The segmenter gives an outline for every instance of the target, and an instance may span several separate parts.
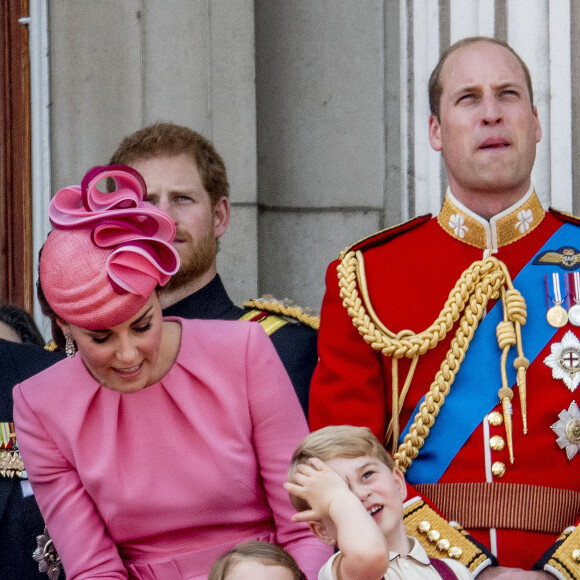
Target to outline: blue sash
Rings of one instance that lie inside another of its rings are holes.
[[[469,346],[466,356],[425,442],[406,474],[408,483],[436,483],[444,473],[455,456],[486,415],[498,404],[498,391],[501,386],[500,358],[501,352],[497,344],[496,327],[503,318],[502,304],[499,300],[480,323]],[[552,338],[557,329],[549,326],[546,320],[546,294],[544,277],[548,267],[552,272],[557,264],[532,265],[534,258],[546,250],[556,250],[566,245],[580,248],[580,227],[567,223],[559,228],[515,278],[514,285],[524,296],[527,306],[527,322],[522,328],[522,339],[525,356],[532,362]],[[517,355],[516,348],[511,348],[507,363],[508,384],[515,385],[517,376],[512,362]],[[411,419],[400,436],[399,444],[408,432],[423,398],[412,413]]]

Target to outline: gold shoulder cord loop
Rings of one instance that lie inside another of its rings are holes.
[[[394,355],[392,358],[392,416],[385,435],[385,445],[391,440],[393,453],[395,453],[399,435],[399,415],[408,391],[420,356],[417,354],[412,357],[411,364],[402,390],[399,396],[398,360],[401,356]],[[364,305],[373,324],[384,334],[397,341],[414,336],[414,333],[410,330],[403,330],[396,334],[388,330],[380,321],[373,308],[369,297],[364,264],[364,260],[361,251],[356,251],[355,270],[356,280],[358,281]]]
[[[513,344],[517,344],[518,356],[514,364],[517,371],[522,413],[524,417],[524,432],[526,432],[525,407],[525,372],[530,362],[524,357],[521,336],[521,326],[526,321],[526,308],[524,299],[514,287],[505,265],[493,256],[475,262],[464,271],[449,295],[440,314],[430,327],[420,333],[404,330],[395,334],[382,324],[371,305],[368,293],[362,252],[348,251],[337,267],[340,295],[353,323],[365,341],[375,350],[392,359],[392,417],[386,432],[385,443],[392,439],[392,449],[396,463],[404,473],[409,468],[422,447],[449,392],[476,329],[485,312],[489,300],[502,297],[505,320],[498,325],[497,334],[502,354],[502,385],[501,394],[508,399],[507,388],[510,393],[505,366],[509,349]],[[420,356],[443,340],[459,319],[459,324],[446,355],[402,444],[397,448],[399,432],[399,415],[409,388]],[[398,359],[403,357],[413,359],[402,390],[399,395]]]

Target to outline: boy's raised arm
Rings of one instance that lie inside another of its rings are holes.
[[[366,580],[383,577],[389,567],[389,550],[386,540],[378,527],[359,499],[349,488],[346,482],[335,470],[317,458],[311,458],[308,464],[301,464],[297,466],[294,483],[288,482],[284,484],[287,491],[307,501],[312,509],[296,513],[292,520],[309,522],[315,534],[324,542],[330,545],[337,545],[341,552],[338,557],[337,580]]]

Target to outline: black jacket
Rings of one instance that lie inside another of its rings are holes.
[[[273,333],[270,337],[284,366],[291,380],[301,405],[307,418],[310,381],[318,359],[317,352],[317,331],[307,325],[297,322],[285,325]],[[187,318],[236,320],[250,310],[236,306],[228,295],[218,274],[214,279],[203,288],[162,311],[165,316],[175,316]]]
[[[31,556],[36,548],[36,536],[43,532],[44,523],[33,495],[23,497],[20,479],[4,477],[0,475],[0,580],[47,580],[47,575],[38,573],[38,565]],[[0,422],[13,422],[13,408],[12,389],[15,385],[37,373],[61,359],[62,355],[50,352],[36,346],[15,343],[0,339]]]

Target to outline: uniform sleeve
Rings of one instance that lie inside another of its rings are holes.
[[[75,467],[65,458],[50,435],[50,429],[44,425],[26,399],[26,390],[18,384],[13,390],[15,424],[18,442],[36,499],[61,560],[68,580],[95,579],[107,579],[114,580],[127,579],[127,574],[115,545],[105,532],[105,526],[83,486]]]
[[[458,580],[473,580],[474,577],[466,567],[461,563],[451,559],[445,558],[444,560],[447,564],[452,570],[455,574]]]
[[[328,425],[347,424],[369,427],[380,441],[384,441],[385,427],[386,391],[381,354],[376,352],[366,343],[353,324],[339,294],[339,288],[336,268],[339,262],[335,260],[328,268],[326,279],[326,290],[321,311],[321,322],[318,339],[319,362],[314,372],[310,389],[309,421],[311,430],[315,430]]]
[[[293,556],[309,580],[317,580],[319,570],[332,553],[332,549],[321,542],[313,535],[306,524],[292,522],[291,518],[295,511],[283,486],[294,449],[308,432],[306,421],[287,374],[270,340],[258,324],[253,324],[248,343],[247,373],[248,394],[253,430],[253,442],[266,495],[276,526],[277,542]]]
[[[290,322],[272,334],[270,337],[294,387],[296,393],[305,415],[308,416],[309,390],[313,372],[316,366],[318,358],[317,351],[317,331],[302,323],[298,324]]]
[[[553,545],[546,552],[534,567],[534,569],[543,570],[553,575],[560,580],[577,580],[580,576],[580,522],[577,522],[575,526],[571,526],[565,530]]]

